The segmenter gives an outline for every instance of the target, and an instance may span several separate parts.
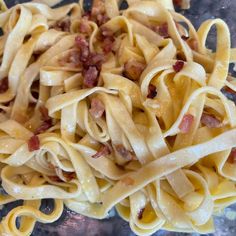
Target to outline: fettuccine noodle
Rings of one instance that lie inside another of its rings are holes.
[[[57,8],[50,7],[61,1],[36,1],[17,5],[9,9],[1,0],[0,25],[4,33],[0,38],[0,53],[1,57],[0,74],[0,164],[2,187],[7,194],[0,195],[0,205],[24,199],[23,205],[10,211],[0,224],[0,235],[30,236],[36,222],[50,223],[56,221],[61,216],[64,205],[76,212],[93,218],[102,219],[107,217],[110,210],[115,207],[120,216],[129,223],[133,232],[138,235],[149,235],[160,229],[183,232],[210,233],[214,231],[213,215],[236,201],[236,106],[230,99],[236,93],[236,84],[234,78],[228,74],[229,64],[235,62],[236,49],[231,49],[229,29],[222,19],[213,19],[205,21],[197,31],[188,19],[175,11],[172,0],[129,0],[127,9],[120,10],[121,1],[113,0],[94,0],[91,13],[86,13],[82,7],[83,2],[70,4]],[[209,31],[214,25],[217,30],[217,40],[215,53],[206,47],[206,41]],[[54,200],[54,209],[49,215],[40,211],[41,200],[50,198]],[[16,219],[20,217],[20,226],[16,227]],[[227,91],[227,97],[221,91]]]

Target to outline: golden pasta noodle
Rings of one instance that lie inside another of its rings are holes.
[[[4,1],[0,1],[0,26],[4,32],[0,39],[0,166],[2,186],[6,193],[0,195],[0,205],[23,199],[23,204],[10,211],[0,224],[0,235],[26,236],[31,234],[37,221],[44,223],[54,222],[61,216],[64,205],[76,212],[93,218],[102,219],[107,217],[110,210],[115,207],[118,213],[124,220],[128,221],[133,232],[138,235],[149,235],[160,229],[182,232],[210,233],[214,231],[213,215],[236,201],[236,106],[225,94],[236,96],[236,81],[228,72],[229,64],[236,62],[236,49],[231,49],[229,29],[224,21],[220,19],[206,20],[197,31],[188,19],[174,10],[172,0],[163,1],[159,0],[128,0],[128,9],[120,10],[121,1],[111,0],[94,0],[90,14],[82,8],[83,2],[70,4],[56,8],[50,8],[61,1],[35,1],[16,5],[8,10]],[[216,52],[212,51],[206,47],[206,39],[213,25],[217,30]],[[54,199],[54,209],[49,215],[40,211],[41,200],[47,198]],[[15,227],[18,216],[21,220],[19,228]],[[189,1],[185,1],[184,8],[188,7]]]

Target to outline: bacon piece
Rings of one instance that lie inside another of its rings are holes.
[[[103,41],[102,48],[104,53],[107,54],[111,52],[113,50],[115,39],[110,37],[106,37]]]
[[[109,18],[105,13],[103,14],[98,14],[96,18],[97,20],[97,24],[100,26],[106,23],[109,19]]]
[[[163,24],[159,26],[159,30],[158,31],[161,36],[165,38],[169,38],[170,37],[168,31],[168,24],[167,23],[163,23]]]
[[[94,0],[93,3],[91,11],[91,15],[94,16],[96,16],[97,15],[105,12],[105,7],[104,0]]]
[[[30,152],[35,151],[40,149],[40,141],[37,135],[33,135],[28,141],[28,149]]]
[[[132,177],[127,176],[125,177],[122,179],[121,178],[121,182],[125,184],[127,186],[135,185],[133,184],[135,183],[134,179],[130,178]]]
[[[108,16],[106,14],[105,9],[105,5],[103,0],[94,0],[93,3],[91,12],[91,16],[92,18],[99,26],[105,23],[109,20]]]
[[[84,71],[83,74],[84,78],[83,83],[85,88],[91,88],[96,86],[98,82],[98,79],[99,73],[96,67],[94,66],[90,66],[89,69]]]
[[[90,114],[95,118],[97,119],[98,118],[102,117],[103,113],[104,115],[105,109],[104,105],[100,99],[96,98],[92,98],[91,104],[91,108],[89,110]]]
[[[176,61],[177,62],[173,65],[173,69],[174,69],[176,73],[182,70],[184,66],[184,61],[181,61],[180,60]]]
[[[173,0],[173,4],[177,7],[178,7],[182,9],[189,9],[190,5],[190,0]]]
[[[162,24],[157,26],[153,26],[151,29],[157,33],[161,36],[165,38],[169,38],[170,36],[168,32],[168,25],[166,22]]]
[[[189,132],[194,121],[194,116],[190,114],[186,114],[186,116],[185,114],[179,126],[180,132],[184,134],[188,133]]]
[[[95,66],[99,71],[101,68],[102,64],[105,60],[105,59],[104,55],[103,55],[99,53],[90,53],[87,59],[88,60],[84,62],[83,65],[84,68],[89,68],[89,66]]]
[[[51,118],[48,114],[48,110],[45,106],[41,106],[40,105],[39,110],[41,114],[41,117],[43,121],[47,121],[51,120]]]
[[[80,50],[80,61],[84,62],[88,59],[89,55],[89,45],[87,41],[84,37],[78,36],[75,39],[75,44]]]
[[[70,172],[62,171],[63,175],[66,179],[67,181],[71,181],[71,180],[76,178],[76,173],[74,172]]]
[[[87,41],[84,37],[80,36],[77,36],[75,39],[75,43],[77,47],[81,49],[85,47],[88,47],[89,45]]]
[[[182,5],[182,0],[173,0],[173,4],[178,7],[181,7]]]
[[[145,65],[142,63],[136,60],[131,59],[127,61],[124,65],[124,73],[126,77],[132,80],[138,80],[140,77],[142,73],[145,68]]]
[[[52,127],[52,120],[48,121],[49,122],[45,121],[35,130],[34,134],[36,135],[42,133],[43,133],[48,130],[48,129]]]
[[[87,11],[82,15],[82,19],[87,21],[90,20],[91,20],[91,11]]]
[[[227,160],[228,162],[232,164],[236,163],[236,148],[232,148],[231,152]]]
[[[152,85],[154,84],[149,84],[148,89],[148,93],[147,98],[154,99],[152,98],[156,97],[157,93],[156,86]]]
[[[104,27],[101,27],[100,31],[100,35],[98,35],[98,41],[99,39],[102,43],[102,48],[104,53],[106,54],[112,51],[114,45],[115,39],[114,34],[112,30],[108,28],[103,26]]]
[[[123,145],[119,144],[120,145],[116,145],[115,148],[118,154],[125,159],[125,160],[130,161],[135,159],[135,157],[134,153],[126,149]]]
[[[55,28],[54,29],[59,31],[70,32],[70,29],[71,23],[69,19],[65,19],[67,20],[64,20],[56,22],[56,24],[51,28]]]
[[[218,119],[213,115],[205,113],[203,113],[201,117],[201,123],[209,128],[216,128],[221,127],[221,121]]]
[[[64,182],[57,176],[48,176],[49,179],[54,182]]]
[[[0,94],[3,93],[5,93],[8,89],[8,78],[7,77],[0,80]]]
[[[39,110],[41,114],[41,120],[43,121],[39,127],[35,130],[34,134],[36,135],[44,132],[53,126],[52,118],[48,115],[48,110],[45,106],[41,106],[40,105]]]
[[[99,158],[99,157],[108,155],[112,152],[111,151],[108,145],[102,145],[99,150],[98,150],[96,154],[92,155],[92,158]]]
[[[63,170],[59,169],[59,167],[55,166],[50,162],[49,161],[48,166],[49,168],[53,170],[57,173],[60,173],[60,171],[65,178],[63,179],[58,176],[59,175],[53,176],[48,176],[48,179],[49,177],[52,181],[61,182],[62,182],[66,180],[66,181],[70,181],[75,178],[76,178],[76,173],[74,172],[67,172]]]
[[[145,208],[144,208],[140,209],[140,211],[138,213],[138,218],[140,221],[143,217],[143,215]]]

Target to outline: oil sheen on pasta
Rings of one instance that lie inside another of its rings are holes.
[[[49,8],[59,1],[51,1],[37,1],[17,5],[9,10],[1,0],[0,26],[3,31],[0,41],[1,64],[0,69],[0,163],[2,186],[6,193],[0,196],[0,205],[23,199],[23,205],[15,208],[0,222],[0,235],[12,235],[23,236],[31,234],[37,221],[44,223],[54,222],[61,216],[64,205],[76,212],[93,218],[102,219],[107,217],[109,210],[115,207],[120,216],[129,223],[133,232],[138,235],[149,235],[160,229],[173,231],[207,233],[214,232],[213,216],[229,205],[236,202],[236,128],[236,105],[222,93],[222,89],[234,97],[236,89],[235,79],[228,74],[229,63],[235,62],[236,56],[235,50],[231,49],[229,28],[221,19],[206,20],[197,31],[188,19],[175,11],[171,0],[156,1],[129,0],[127,10],[119,10],[121,1],[111,0],[94,0],[91,12],[85,12],[80,4],[75,3],[56,8]],[[205,45],[209,31],[214,25],[217,30],[216,52],[212,52]],[[40,211],[41,200],[47,198],[54,199],[54,209],[49,215]],[[20,227],[16,227],[16,219],[20,217]]]

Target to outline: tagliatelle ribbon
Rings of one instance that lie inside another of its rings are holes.
[[[37,221],[44,223],[54,222],[61,216],[64,204],[73,211],[93,218],[104,219],[113,206],[124,220],[128,221],[133,232],[138,235],[150,235],[160,229],[182,232],[210,233],[214,231],[213,215],[236,201],[235,173],[236,113],[235,104],[222,94],[221,89],[226,86],[236,93],[236,85],[233,77],[228,75],[228,65],[236,61],[236,50],[230,48],[230,34],[227,25],[220,19],[206,20],[196,32],[190,21],[175,11],[172,1],[148,1],[136,0],[128,1],[128,9],[120,10],[120,1],[115,0],[95,1],[90,15],[86,15],[80,4],[75,3],[56,8],[50,7],[60,2],[56,0],[48,1],[37,0],[29,3],[20,4],[8,9],[1,0],[0,25],[3,31],[0,41],[1,64],[0,69],[0,107],[3,111],[0,115],[0,166],[2,186],[6,193],[0,195],[0,204],[3,205],[20,199],[24,200],[23,204],[11,210],[0,224],[0,234],[23,236],[31,234]],[[212,26],[217,28],[216,53],[206,48],[206,39]],[[49,215],[40,212],[41,201],[46,198],[54,198],[54,208]],[[16,220],[19,216],[21,226],[16,228]]]

